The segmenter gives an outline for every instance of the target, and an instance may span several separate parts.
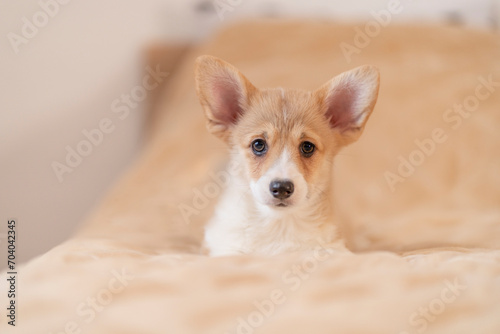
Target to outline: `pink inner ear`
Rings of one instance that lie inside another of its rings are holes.
[[[355,112],[354,106],[357,98],[358,92],[351,87],[347,86],[342,88],[339,87],[328,96],[326,100],[327,107],[326,116],[330,121],[330,126],[345,130],[356,126],[356,122],[359,117]]]
[[[242,109],[240,103],[241,94],[239,84],[237,81],[231,78],[219,77],[214,82],[212,88],[212,93],[215,99],[214,117],[222,123],[231,124],[235,124],[237,120],[242,113]]]

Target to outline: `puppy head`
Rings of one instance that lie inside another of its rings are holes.
[[[325,192],[331,180],[331,171],[333,158],[339,149],[357,140],[361,134],[377,100],[379,81],[378,71],[373,66],[363,66],[344,73],[333,78],[314,92],[309,92],[296,90],[272,89],[260,90],[256,88],[233,66],[217,58],[209,56],[201,56],[196,61],[196,82],[197,92],[206,116],[208,130],[229,144],[236,160],[244,169],[253,197],[257,203],[275,209],[299,207],[315,200]]]

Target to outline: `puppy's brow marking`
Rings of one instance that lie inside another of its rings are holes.
[[[281,94],[282,100],[282,106],[283,116],[285,123],[287,120],[287,113],[285,101],[285,93],[284,89],[280,87]]]

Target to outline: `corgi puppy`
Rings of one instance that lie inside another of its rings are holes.
[[[377,100],[379,85],[379,72],[374,66],[362,66],[338,75],[313,92],[282,88],[258,89],[233,66],[220,59],[210,56],[202,56],[196,59],[195,69],[196,89],[207,120],[207,129],[228,144],[231,154],[231,164],[240,167],[233,174],[205,230],[205,246],[212,256],[239,254],[258,254],[271,255],[292,251],[311,250],[318,246],[318,240],[330,247],[345,249],[333,215],[332,204],[332,171],[334,158],[341,148],[357,140],[360,136]]]

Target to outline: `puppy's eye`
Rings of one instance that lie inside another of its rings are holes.
[[[267,150],[267,145],[265,141],[261,139],[257,139],[253,141],[251,145],[253,152],[255,155],[260,156],[264,154]]]
[[[303,156],[305,157],[309,157],[313,154],[315,149],[315,145],[313,143],[306,141],[300,145],[300,149]]]

